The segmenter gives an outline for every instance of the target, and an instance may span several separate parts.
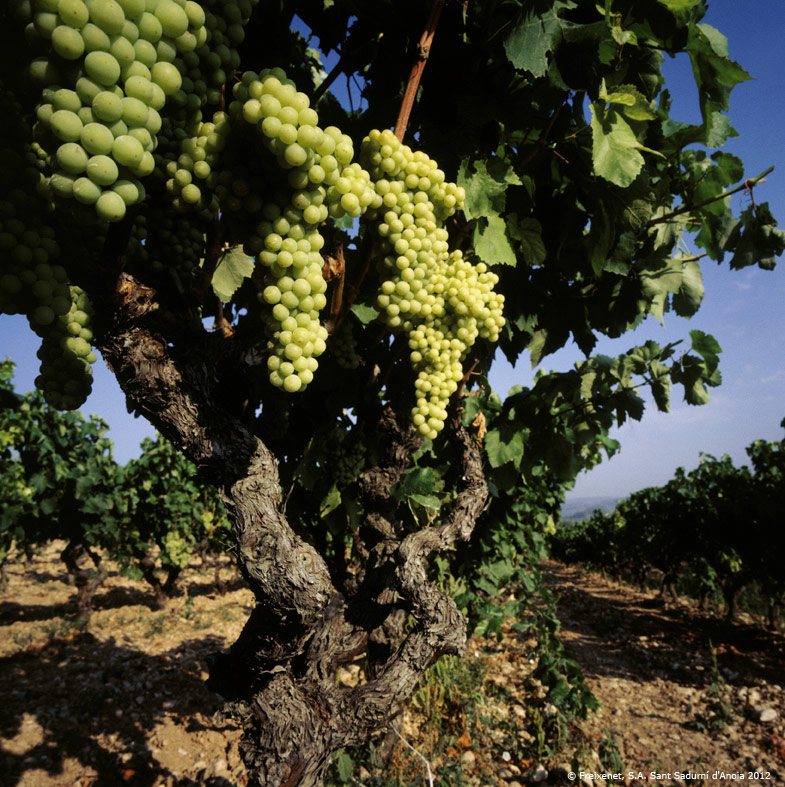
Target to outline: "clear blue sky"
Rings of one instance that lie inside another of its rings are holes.
[[[601,342],[595,351],[615,355],[650,338],[662,344],[687,336],[693,327],[715,335],[723,348],[720,367],[724,378],[723,386],[713,390],[710,404],[698,408],[685,405],[676,392],[670,414],[659,414],[654,407],[648,408],[641,422],[631,422],[613,433],[623,446],[619,455],[580,477],[570,497],[603,496],[621,497],[645,486],[666,483],[678,466],[696,467],[701,451],[717,455],[730,454],[738,464],[747,460],[743,449],[754,439],[782,439],[781,419],[785,418],[785,259],[774,273],[751,268],[737,273],[710,261],[702,263],[707,295],[699,313],[689,321],[667,314],[665,327],[650,319],[634,333],[613,341]],[[768,201],[781,225],[785,225],[785,68],[782,64],[782,36],[785,29],[785,0],[712,0],[706,20],[728,36],[731,57],[741,63],[756,80],[740,84],[732,94],[730,117],[741,137],[729,141],[724,148],[743,158],[748,176],[755,176],[773,163],[778,167],[756,191],[757,202]],[[95,366],[94,391],[82,409],[86,413],[97,413],[109,423],[117,461],[123,462],[138,454],[141,438],[154,433],[148,422],[127,415],[123,394],[101,360]],[[38,372],[37,340],[22,317],[0,316],[0,357],[10,357],[17,363],[16,390],[29,391]],[[697,123],[699,114],[686,56],[665,66],[674,100],[673,118]],[[493,380],[502,393],[515,384],[531,384],[531,373],[525,356],[514,370],[500,363]],[[546,369],[566,370],[583,356],[570,346],[543,361]],[[746,207],[749,199],[743,193],[734,198],[737,211]]]

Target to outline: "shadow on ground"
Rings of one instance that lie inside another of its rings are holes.
[[[704,686],[712,682],[711,653],[713,648],[723,675],[731,683],[735,674],[775,684],[781,683],[785,674],[785,636],[746,622],[731,622],[721,617],[711,616],[684,602],[672,602],[638,592],[628,586],[595,580],[592,575],[548,561],[543,567],[550,587],[563,601],[557,608],[557,613],[564,626],[574,632],[567,646],[589,675],[649,681],[664,677],[686,686]]]
[[[187,724],[190,732],[202,729],[220,733],[234,725],[213,723],[210,715],[221,708],[221,698],[206,689],[202,672],[207,655],[223,645],[214,636],[182,643],[175,649],[153,657],[109,640],[102,642],[89,633],[54,640],[38,650],[18,653],[0,660],[0,673],[4,677],[0,686],[0,734],[6,741],[0,753],[0,772],[6,785],[16,785],[27,770],[42,769],[53,776],[63,772],[66,758],[77,760],[88,775],[72,784],[97,785],[206,785],[210,787],[230,787],[238,782],[210,772],[209,764],[192,774],[177,776],[162,766],[156,756],[155,745],[168,743],[149,734],[158,723]],[[192,752],[193,763],[199,762],[199,751]]]

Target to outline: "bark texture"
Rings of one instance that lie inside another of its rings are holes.
[[[229,700],[227,710],[242,721],[245,732],[242,747],[253,785],[319,785],[332,753],[340,747],[364,743],[372,733],[385,730],[415,689],[423,672],[443,654],[463,652],[467,625],[453,601],[428,580],[428,557],[470,536],[487,494],[479,452],[455,416],[448,425],[460,478],[459,493],[440,525],[410,532],[396,518],[390,492],[412,461],[421,441],[413,429],[389,408],[378,414],[377,430],[388,447],[382,462],[359,479],[365,514],[354,545],[358,556],[346,581],[336,586],[319,551],[298,536],[284,515],[276,458],[222,399],[217,379],[234,350],[232,340],[205,332],[199,321],[168,321],[156,301],[156,292],[122,273],[114,292],[105,298],[100,348],[135,411],[145,417],[196,464],[201,474],[218,488],[234,528],[236,562],[257,600],[241,636],[228,652],[215,655],[209,685]],[[338,685],[337,670],[362,656],[371,664],[367,682],[352,689]],[[416,623],[403,630],[407,617]]]

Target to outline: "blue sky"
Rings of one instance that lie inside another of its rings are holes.
[[[651,318],[633,334],[599,344],[595,351],[615,355],[650,338],[661,344],[687,337],[693,327],[715,335],[723,349],[720,366],[724,380],[722,387],[713,390],[710,404],[695,408],[681,401],[677,390],[669,415],[648,407],[641,422],[630,422],[612,434],[623,444],[620,454],[579,478],[570,497],[604,496],[621,497],[643,487],[665,483],[679,465],[690,469],[698,464],[700,452],[731,455],[738,464],[746,462],[745,447],[755,439],[779,440],[784,436],[779,424],[785,416],[785,260],[773,273],[751,268],[737,273],[710,261],[702,263],[707,296],[699,312],[689,322],[667,313],[665,328]],[[740,136],[727,142],[724,148],[743,159],[748,177],[756,175],[772,164],[778,167],[755,192],[756,202],[768,201],[781,225],[785,225],[785,88],[781,38],[785,27],[785,0],[712,0],[705,20],[729,36],[729,52],[755,79],[737,86],[732,95],[730,117]],[[138,454],[141,438],[154,433],[148,422],[127,415],[123,394],[101,360],[95,366],[95,388],[81,411],[100,414],[110,425],[116,460],[123,462]],[[11,357],[17,364],[15,383],[18,391],[30,390],[38,371],[37,340],[22,317],[2,315],[0,319],[0,357]],[[699,114],[687,57],[666,62],[666,73],[674,99],[672,117],[688,122],[698,122]],[[531,384],[531,372],[525,356],[514,369],[501,362],[493,373],[494,384],[503,392],[516,384]],[[576,348],[568,347],[544,360],[545,369],[565,370],[582,357]],[[749,197],[742,193],[733,198],[737,213],[748,205]]]

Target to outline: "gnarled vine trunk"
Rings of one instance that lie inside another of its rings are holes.
[[[227,340],[204,332],[196,322],[189,337],[182,325],[173,326],[161,316],[154,292],[123,273],[104,313],[100,348],[131,404],[187,455],[219,490],[234,530],[236,561],[257,602],[238,640],[227,653],[215,655],[209,685],[229,700],[227,710],[242,722],[244,733],[241,750],[254,785],[319,785],[332,753],[342,747],[364,743],[372,733],[386,729],[415,689],[424,671],[444,654],[463,651],[467,624],[452,600],[428,580],[427,557],[469,537],[487,496],[479,452],[456,415],[448,425],[461,481],[459,493],[440,526],[406,532],[396,517],[389,491],[405,472],[422,441],[414,429],[388,408],[379,413],[376,428],[386,441],[387,452],[382,462],[359,478],[365,513],[354,546],[357,557],[343,585],[337,587],[320,553],[296,534],[283,513],[276,458],[239,418],[222,406],[216,385],[217,369],[229,350]],[[370,664],[366,682],[351,689],[338,684],[337,670],[362,656]]]

